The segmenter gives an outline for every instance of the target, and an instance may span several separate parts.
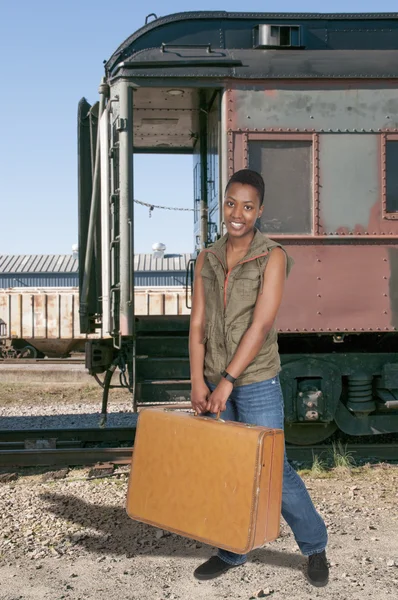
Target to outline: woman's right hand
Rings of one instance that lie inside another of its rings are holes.
[[[211,393],[209,389],[204,380],[199,383],[192,384],[191,393],[191,403],[194,410],[196,412],[199,414],[207,412],[207,400]]]

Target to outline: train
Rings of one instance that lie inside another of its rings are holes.
[[[75,287],[32,287],[8,288],[0,289],[0,359],[67,358],[76,353],[84,353],[86,341],[100,338],[100,333],[80,334],[79,319],[79,289]],[[135,311],[137,315],[165,315],[174,316],[188,314],[191,296],[190,287],[175,286],[161,287],[163,286],[146,287],[136,286],[135,291]]]
[[[137,406],[189,396],[188,315],[140,316],[135,309],[133,274],[134,238],[134,156],[141,154],[191,154],[193,161],[193,186],[190,206],[194,211],[193,243],[196,254],[224,234],[222,210],[223,191],[232,172],[247,167],[261,172],[266,183],[265,208],[257,228],[284,246],[295,261],[277,321],[282,368],[281,379],[285,403],[285,433],[288,443],[309,444],[325,441],[338,430],[352,437],[398,433],[398,44],[398,14],[320,14],[199,11],[147,17],[145,25],[123,42],[106,62],[97,103],[81,100],[78,107],[80,333],[100,335],[86,343],[86,361],[91,374],[105,373],[103,384],[103,412],[113,372],[119,367]]]

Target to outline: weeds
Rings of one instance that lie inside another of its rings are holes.
[[[356,465],[355,461],[351,452],[347,450],[347,445],[343,445],[341,441],[336,442],[338,443],[333,443],[331,452],[332,458],[332,463],[333,467],[343,469],[349,470]]]
[[[313,461],[311,469],[311,475],[316,476],[320,476],[325,474],[327,469],[325,461],[320,458],[316,453],[314,456],[313,454]]]

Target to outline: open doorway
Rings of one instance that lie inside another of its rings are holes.
[[[153,252],[154,243],[160,243],[165,245],[165,254],[172,254],[176,255],[194,252],[194,207],[192,165],[192,155],[156,154],[134,154],[134,197],[136,201],[134,205],[134,245],[136,254],[148,254]],[[153,209],[139,202],[152,205]],[[155,207],[164,206],[168,208],[160,209]]]
[[[219,205],[221,178],[220,174],[221,120],[221,110],[220,91],[213,89],[154,87],[136,89],[133,96],[134,194],[136,200],[158,206],[178,207],[186,209],[179,211],[154,208],[151,212],[153,221],[149,222],[150,207],[144,207],[135,202],[135,252],[150,248],[155,241],[164,242],[167,249],[198,251],[217,239],[220,231],[220,214]],[[141,217],[147,209],[147,226],[143,231]],[[191,235],[192,244],[187,241]],[[151,242],[147,234],[154,238]]]

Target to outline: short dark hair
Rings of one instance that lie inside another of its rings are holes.
[[[263,203],[264,199],[264,194],[265,186],[264,181],[262,177],[258,172],[248,169],[243,169],[234,173],[231,177],[227,185],[225,190],[225,194],[226,194],[231,184],[236,183],[250,185],[256,189],[260,202],[260,207]]]

